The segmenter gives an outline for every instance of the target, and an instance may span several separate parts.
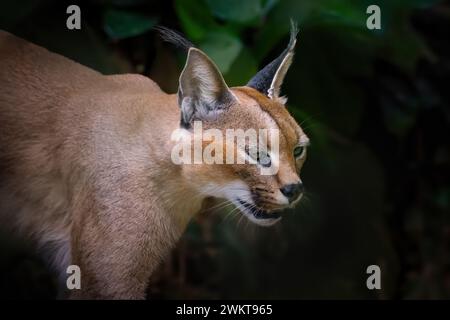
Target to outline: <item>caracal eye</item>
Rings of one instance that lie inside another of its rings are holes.
[[[249,147],[247,145],[245,148],[245,152],[251,157],[256,160],[257,163],[265,167],[270,167],[271,165],[271,160],[270,155],[266,152],[262,151],[258,152],[257,150],[251,150],[254,152],[251,152]],[[256,159],[254,158],[256,155]]]
[[[306,148],[303,146],[296,146],[294,149],[293,154],[294,152],[294,157],[297,158],[302,157],[304,154]]]
[[[257,160],[259,164],[265,167],[270,167],[271,165],[271,159],[268,153],[264,152],[260,152],[258,155],[258,159]]]

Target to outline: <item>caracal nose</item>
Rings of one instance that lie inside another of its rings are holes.
[[[303,193],[304,189],[303,185],[300,181],[299,183],[290,184],[286,185],[280,188],[281,193],[288,198],[289,202],[293,202],[294,201]]]

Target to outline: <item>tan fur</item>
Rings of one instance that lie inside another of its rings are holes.
[[[0,32],[0,224],[12,228],[22,235],[32,238],[39,247],[50,252],[56,269],[62,277],[69,263],[79,265],[82,272],[82,289],[71,294],[76,298],[144,298],[149,276],[174,245],[189,221],[200,209],[204,201],[211,196],[220,196],[217,190],[229,192],[224,186],[246,184],[250,190],[260,189],[261,206],[273,209],[286,207],[278,202],[280,185],[297,181],[302,162],[296,164],[291,154],[293,147],[304,134],[280,103],[274,102],[252,89],[240,88],[232,89],[239,102],[235,104],[216,121],[211,121],[210,126],[222,129],[230,128],[267,127],[268,123],[278,126],[283,133],[281,141],[281,156],[285,164],[276,177],[262,177],[257,175],[254,167],[247,165],[176,165],[172,163],[170,155],[174,142],[170,140],[171,133],[180,126],[180,113],[176,95],[164,93],[151,79],[138,75],[121,75],[105,76],[65,58],[1,31]]]

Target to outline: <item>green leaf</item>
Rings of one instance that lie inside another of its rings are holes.
[[[175,9],[180,20],[185,34],[187,35],[190,40],[195,42],[199,41],[204,38],[209,31],[216,29],[218,29],[218,26],[210,12],[209,8],[202,1],[190,0],[176,0],[175,3]]]
[[[244,1],[240,0],[205,0],[214,16],[224,20],[229,21],[241,23],[248,23],[262,16],[264,12],[263,4],[261,0],[248,0]]]
[[[135,36],[142,34],[150,30],[157,23],[157,19],[139,14],[137,13],[113,9],[105,11],[104,20],[104,29],[111,39],[118,40]]]
[[[239,54],[242,48],[242,44],[238,38],[230,34],[223,32],[218,32],[214,31],[207,34],[205,38],[200,45],[200,48],[207,53],[210,58],[217,64],[219,68],[222,73],[226,73]]]
[[[234,61],[227,72],[224,75],[225,80],[229,86],[241,86],[245,84],[256,74],[258,70],[258,66],[255,58],[247,47],[243,47],[239,54]]]

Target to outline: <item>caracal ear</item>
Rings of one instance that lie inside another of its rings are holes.
[[[297,25],[291,19],[291,30],[289,43],[287,47],[280,56],[267,65],[254,76],[246,85],[257,90],[272,99],[279,99],[280,89],[286,74],[292,62],[298,31]]]
[[[220,72],[214,63],[209,59],[207,55],[197,48],[190,48],[188,54],[186,64],[180,76],[178,94],[178,100],[181,111],[181,126],[189,130],[194,120],[205,120],[212,119],[225,110],[235,101],[235,97],[226,84]]]

